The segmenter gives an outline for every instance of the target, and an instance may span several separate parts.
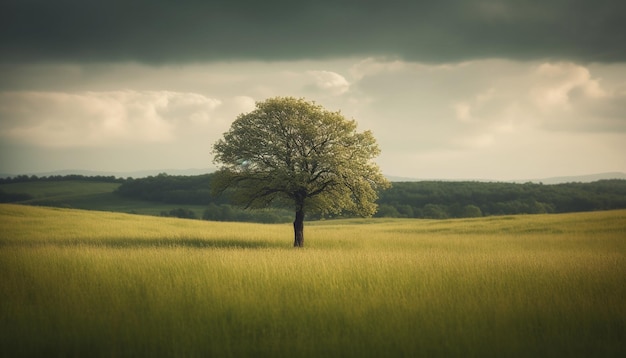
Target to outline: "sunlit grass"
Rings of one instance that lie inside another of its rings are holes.
[[[309,356],[364,357],[399,356],[616,357],[626,353],[626,211],[559,215],[499,217],[465,220],[432,221],[422,220],[346,220],[309,223],[305,227],[306,249],[291,249],[291,226],[223,223],[0,205],[0,356]]]
[[[289,235],[289,226],[237,223],[226,223],[168,218],[158,218],[146,216],[50,208],[31,207],[15,205],[0,205],[0,214],[3,233],[0,243],[20,245],[55,245],[59,246],[76,245],[96,245],[106,247],[189,246],[197,247],[210,246],[256,247],[281,245],[284,241],[285,235]]]

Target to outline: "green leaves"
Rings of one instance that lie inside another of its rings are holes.
[[[366,216],[374,215],[376,208],[377,191],[390,187],[373,160],[380,152],[375,139],[369,130],[358,134],[355,120],[348,120],[339,112],[330,112],[315,103],[289,97],[277,97],[258,103],[254,111],[238,116],[225,136],[214,144],[215,162],[222,165],[216,187],[220,190],[233,187],[239,202],[249,207],[264,206],[277,201],[290,203],[297,207],[304,207],[308,211],[323,213],[338,213],[346,211]]]

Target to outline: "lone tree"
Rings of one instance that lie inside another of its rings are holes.
[[[377,191],[391,186],[372,159],[381,153],[370,130],[358,134],[356,122],[343,117],[340,112],[331,112],[312,102],[290,97],[276,97],[256,104],[256,109],[249,113],[239,115],[230,128],[213,146],[214,162],[222,165],[214,180],[214,188],[218,193],[232,187],[233,199],[247,208],[264,207],[272,203],[292,205],[295,210],[294,231],[294,247],[304,246],[304,224],[305,212],[325,214],[336,214],[347,212],[369,217],[376,212]]]

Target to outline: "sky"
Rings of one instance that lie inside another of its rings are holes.
[[[358,122],[358,131],[372,130],[383,153],[376,160],[385,175],[409,178],[455,180],[518,180],[626,171],[626,21],[626,2],[618,0],[451,0],[425,1],[319,0],[315,1],[275,0],[176,0],[3,0],[0,4],[0,174],[26,174],[65,170],[120,172],[160,169],[214,169],[211,148],[239,115],[254,110],[255,103],[277,95],[306,98]]]

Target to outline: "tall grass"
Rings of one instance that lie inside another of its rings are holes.
[[[231,356],[378,357],[382,356],[543,357],[622,357],[626,351],[626,211],[560,215],[503,217],[443,221],[409,220],[347,220],[310,223],[305,229],[307,249],[290,249],[290,225],[217,223],[53,209],[0,205],[0,356]]]

